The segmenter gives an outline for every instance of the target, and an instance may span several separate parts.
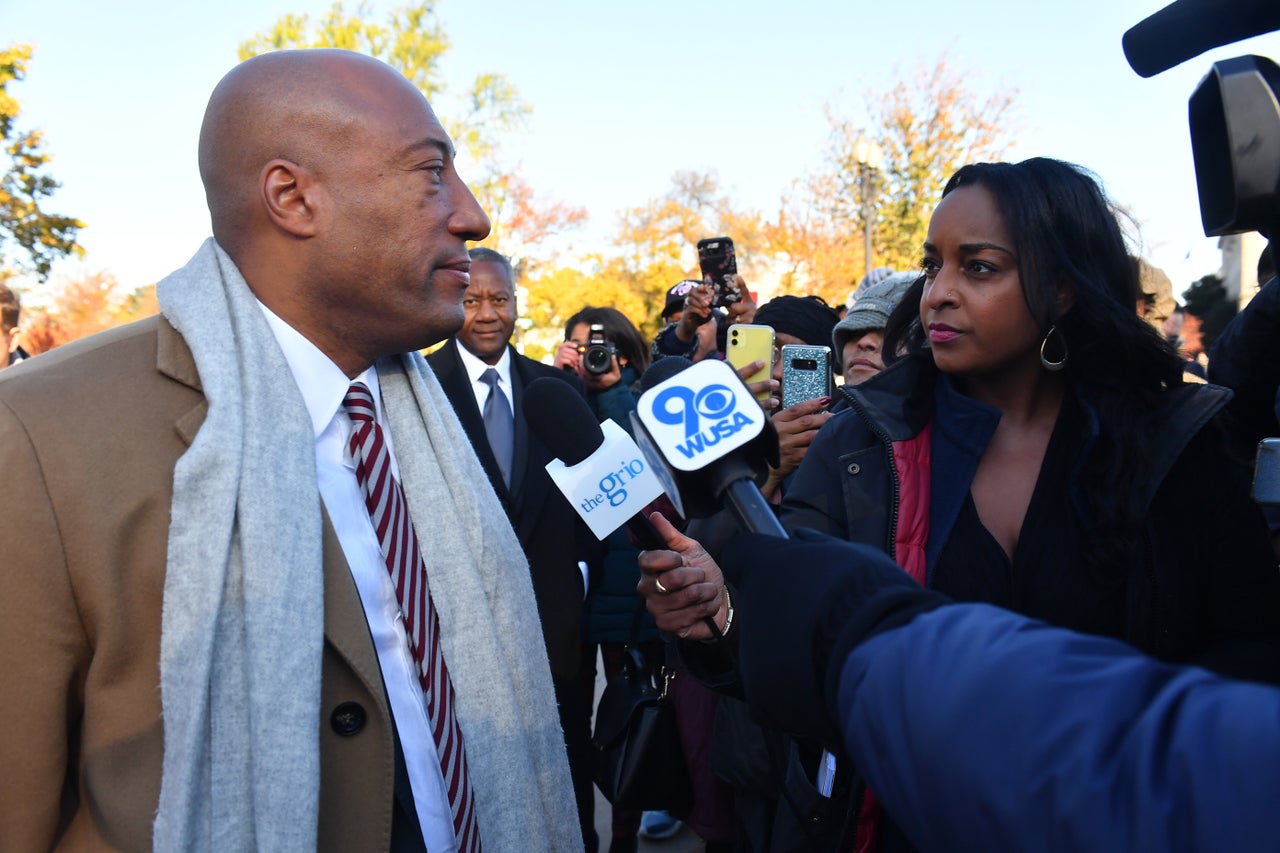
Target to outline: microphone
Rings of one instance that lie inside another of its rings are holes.
[[[526,420],[534,435],[548,448],[552,455],[571,467],[579,464],[597,450],[604,440],[603,432],[582,396],[569,383],[546,377],[542,377],[532,381],[525,391]]]
[[[1176,0],[1127,30],[1122,39],[1124,53],[1134,71],[1143,77],[1151,77],[1211,49],[1280,29],[1280,5],[1273,0]]]
[[[545,467],[555,483],[597,537],[602,540],[624,523],[644,550],[666,549],[666,543],[642,509],[664,492],[656,476],[645,468],[635,441],[619,426],[610,419],[599,425],[586,402],[568,383],[547,376],[532,381],[524,392],[523,404],[526,421],[531,431],[557,457]],[[714,636],[722,636],[712,617],[704,617]],[[591,495],[593,481],[600,491]],[[620,457],[624,459],[615,466],[613,460]],[[618,517],[627,513],[624,522]]]
[[[630,413],[638,442],[679,513],[687,518],[711,515],[725,503],[745,530],[789,539],[754,480],[770,464],[777,465],[779,455],[777,431],[734,369],[723,361],[707,359],[695,364],[682,357],[667,357],[653,363],[641,379],[642,394],[635,412]],[[825,748],[821,755],[816,785],[822,796],[831,797],[830,781],[834,776],[837,759]],[[712,619],[707,618],[714,635],[721,636]]]
[[[641,388],[647,385],[631,418],[640,447],[679,513],[686,518],[709,516],[726,505],[745,529],[784,538],[788,537],[754,481],[778,460],[777,434],[768,418],[731,366],[712,358],[692,365],[687,359],[668,357],[655,362],[641,379]]]
[[[662,484],[650,470],[634,440],[616,423],[607,419],[602,428],[584,399],[569,383],[550,377],[541,377],[530,383],[524,392],[523,409],[529,429],[549,450],[555,458],[546,468],[553,481],[598,539],[602,540],[625,523],[644,549],[666,549],[666,544],[642,510],[662,493]]]

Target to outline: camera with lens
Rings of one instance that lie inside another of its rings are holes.
[[[1192,150],[1203,230],[1209,237],[1257,230],[1271,241],[1267,249],[1275,260],[1280,236],[1280,66],[1267,57],[1247,55],[1215,62],[1190,97],[1188,108]],[[1176,0],[1125,32],[1122,43],[1131,67],[1144,78],[1158,74],[1210,49],[1280,29],[1280,5],[1273,0]],[[1259,444],[1252,491],[1255,501],[1266,506],[1280,506],[1280,438],[1263,438]],[[1274,381],[1274,365],[1265,364],[1251,383]],[[1266,311],[1253,316],[1260,330],[1274,322]],[[1238,336],[1242,350],[1251,352],[1247,333]],[[1272,393],[1262,399],[1276,399]]]
[[[603,375],[610,372],[616,352],[615,344],[607,340],[603,325],[593,323],[589,330],[588,344],[578,344],[577,350],[581,358],[582,365],[587,372],[594,375]]]

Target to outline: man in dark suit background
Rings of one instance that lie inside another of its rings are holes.
[[[553,458],[549,450],[527,429],[523,406],[525,390],[534,379],[547,376],[569,383],[585,398],[585,389],[578,376],[540,363],[518,353],[510,343],[517,316],[514,270],[506,256],[487,248],[471,249],[471,280],[464,296],[465,319],[461,331],[427,359],[457,414],[493,486],[502,501],[528,560],[563,728],[586,849],[594,852],[599,844],[593,824],[590,724],[593,685],[580,684],[582,645],[580,625],[587,580],[587,563],[594,559],[598,544],[547,474],[544,466]],[[508,408],[512,418],[503,426]]]

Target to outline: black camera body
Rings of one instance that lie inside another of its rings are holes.
[[[1280,68],[1268,58],[1250,55],[1215,62],[1189,100],[1190,130],[1203,227],[1207,237],[1257,230],[1271,235],[1280,222],[1280,110],[1277,100],[1280,89]]]
[[[614,358],[617,352],[615,344],[607,340],[603,325],[597,324],[591,324],[589,331],[588,344],[578,344],[577,350],[581,358],[582,365],[587,372],[594,375],[603,375],[609,373],[612,368]]]

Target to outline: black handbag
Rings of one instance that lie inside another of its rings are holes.
[[[615,806],[641,810],[685,811],[692,805],[693,792],[673,707],[666,690],[676,673],[664,665],[655,668],[635,645],[644,600],[638,605],[621,673],[606,685],[598,705],[592,742],[595,752],[595,782],[607,800]]]

